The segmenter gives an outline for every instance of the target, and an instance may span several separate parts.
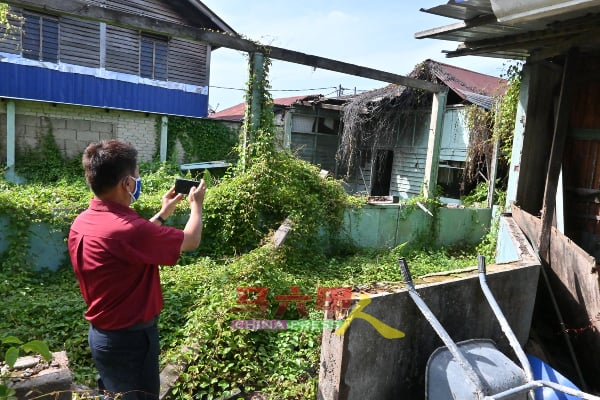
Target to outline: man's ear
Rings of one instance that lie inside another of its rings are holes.
[[[130,191],[128,187],[129,182],[128,184],[129,178],[126,176],[120,180],[122,181],[120,182],[123,188],[128,192]]]

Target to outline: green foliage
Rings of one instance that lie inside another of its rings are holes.
[[[204,235],[210,249],[217,254],[228,254],[244,252],[255,247],[269,231],[275,229],[288,217],[293,223],[293,232],[288,239],[307,244],[316,238],[318,230],[322,228],[334,230],[340,226],[348,197],[343,190],[339,182],[333,179],[320,177],[318,168],[287,153],[276,153],[272,157],[255,160],[249,168],[235,176],[229,176],[207,193],[205,204],[205,222]]]
[[[193,305],[188,306],[186,324],[176,337],[176,343],[168,353],[168,359],[190,365],[177,382],[172,398],[183,399],[201,398],[207,399],[229,394],[238,389],[245,393],[257,390],[271,398],[284,399],[315,398],[319,367],[320,331],[267,331],[235,330],[231,328],[231,321],[241,319],[273,319],[278,306],[275,295],[288,294],[290,286],[299,286],[301,293],[313,296],[307,306],[310,319],[322,319],[322,315],[315,307],[314,302],[318,287],[374,287],[378,284],[398,282],[401,278],[397,262],[399,257],[406,257],[410,261],[411,270],[416,277],[428,273],[476,265],[476,255],[472,252],[448,249],[416,251],[401,245],[390,251],[366,251],[347,256],[331,257],[318,247],[309,252],[289,245],[277,250],[266,244],[225,263],[216,263],[206,258],[184,268],[163,268],[161,279],[169,282],[166,308],[171,309],[175,298],[186,297],[193,300]],[[269,307],[265,313],[239,311],[235,309],[238,287],[267,287]],[[289,320],[301,318],[294,305],[290,305],[282,318]]]
[[[8,4],[4,3],[0,3],[0,24],[3,25],[7,25],[8,23],[8,16],[9,8]]]
[[[0,345],[8,345],[3,361],[11,368],[13,368],[22,350],[27,353],[35,353],[39,354],[47,361],[52,361],[52,355],[46,343],[40,340],[31,340],[27,342],[24,342],[14,336],[6,336],[0,340]]]
[[[245,96],[246,104],[246,113],[242,130],[242,137],[240,141],[238,153],[242,156],[242,161],[238,166],[242,170],[253,163],[257,159],[269,157],[275,153],[275,128],[273,108],[273,100],[269,91],[270,87],[268,77],[271,61],[266,51],[264,52],[262,65],[258,66],[254,65],[252,53],[249,58],[249,79],[247,83],[247,88]],[[253,109],[254,105],[258,105],[258,110]]]
[[[500,156],[504,158],[506,162],[510,161],[514,131],[516,120],[516,115],[519,97],[522,75],[522,63],[515,63],[507,66],[506,77],[508,84],[505,95],[501,98],[498,109],[496,113],[496,121],[494,131],[494,139],[500,139]]]
[[[38,137],[36,146],[18,149],[15,167],[17,174],[28,181],[46,184],[50,182],[58,182],[66,176],[77,176],[78,173],[83,175],[83,169],[81,163],[81,158],[76,157],[71,159],[65,159],[56,143],[54,136],[51,129]]]
[[[52,355],[47,344],[43,341],[39,340],[31,340],[25,343],[15,336],[5,336],[0,339],[0,348],[7,347],[7,348],[4,354],[3,360],[9,368],[5,375],[0,374],[0,400],[13,399],[16,392],[8,386],[10,375],[10,370],[14,367],[21,352],[30,353],[35,353],[41,355],[46,361],[50,362],[52,359]]]
[[[173,398],[215,398],[238,389],[245,393],[256,390],[278,399],[314,398],[321,336],[319,331],[247,331],[231,329],[231,320],[252,317],[234,310],[237,298],[236,288],[242,286],[261,286],[269,288],[269,316],[273,316],[277,306],[273,296],[288,293],[291,285],[299,286],[301,292],[315,297],[318,287],[370,285],[376,282],[397,282],[400,278],[396,259],[402,255],[408,259],[415,277],[430,272],[476,264],[474,253],[451,252],[447,249],[419,251],[403,246],[387,251],[325,253],[327,247],[320,245],[310,247],[303,241],[318,223],[335,222],[340,190],[336,181],[319,177],[313,167],[283,155],[272,160],[271,168],[262,160],[237,177],[228,178],[211,188],[215,210],[234,200],[235,190],[240,190],[238,197],[254,203],[266,202],[265,212],[288,216],[305,216],[307,227],[300,227],[277,252],[269,245],[257,247],[244,254],[226,258],[209,258],[192,253],[181,256],[179,266],[160,268],[165,304],[160,320],[162,365],[172,360],[185,361],[189,366],[180,379]],[[68,263],[56,273],[34,273],[22,264],[3,264],[0,270],[0,290],[4,304],[0,311],[0,330],[3,334],[46,341],[51,348],[65,348],[77,383],[93,385],[96,373],[90,359],[87,341],[87,324],[82,316],[85,309],[74,275]],[[29,225],[33,219],[50,221],[66,229],[78,211],[86,207],[91,195],[82,177],[64,175],[63,180],[45,186],[35,183],[20,185],[0,181],[0,215],[19,214]],[[140,167],[144,188],[142,196],[134,205],[140,213],[149,217],[155,212],[164,191],[172,185],[177,165],[145,162]],[[6,253],[25,258],[27,250],[12,241]],[[309,319],[322,319],[313,302],[308,304]],[[300,317],[293,304],[283,317],[294,320]],[[255,186],[256,199],[243,193],[239,187],[249,188]],[[424,205],[434,212],[433,200],[422,199]],[[245,183],[243,187],[230,186],[229,180]],[[187,210],[183,205],[176,211],[184,218]],[[228,187],[232,193],[222,198],[220,193]],[[58,205],[62,212],[54,214],[52,204]],[[206,217],[213,213],[207,204]],[[30,219],[26,214],[28,209],[33,212]],[[201,247],[213,246],[205,241]],[[318,214],[310,216],[314,208]],[[15,224],[15,230],[24,229]]]
[[[21,30],[22,23],[24,19],[23,17],[11,11],[10,6],[6,3],[0,1],[0,26],[2,26],[2,33],[0,33],[0,43],[8,38],[16,38],[16,34],[20,34]]]
[[[176,144],[178,140],[181,144],[184,152],[183,157],[183,162],[197,162],[223,160],[234,162],[237,157],[236,151],[237,139],[237,133],[220,122],[208,120],[204,120],[182,117],[170,117],[168,121],[168,140],[167,147],[169,152],[166,159],[175,161],[177,160],[176,149]]]

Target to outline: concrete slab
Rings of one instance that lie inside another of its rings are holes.
[[[367,319],[355,318],[342,338],[331,331],[324,332],[321,359],[321,366],[318,398],[323,400],[404,399],[422,399],[425,395],[425,372],[428,359],[435,349],[444,345],[410,298],[404,288],[401,292],[371,296],[371,302],[363,311],[377,320],[405,333],[405,337],[398,339],[386,339]],[[434,283],[417,283],[417,290],[455,342],[480,338],[492,338],[499,350],[515,361],[516,359],[481,290],[475,268],[471,270],[456,271],[445,278],[437,275],[424,279]],[[532,317],[539,272],[539,265],[527,262],[488,266],[488,284],[522,346],[527,342]]]

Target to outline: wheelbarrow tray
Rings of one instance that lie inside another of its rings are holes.
[[[480,377],[483,384],[487,386],[487,394],[498,393],[510,388],[517,387],[526,383],[527,379],[522,370],[511,360],[496,348],[494,341],[487,339],[472,339],[456,343],[456,345]],[[448,348],[444,346],[436,349],[429,358],[426,369],[426,400],[469,399],[475,399],[477,390],[474,383],[468,378],[463,367],[456,361]],[[527,393],[520,393],[508,398],[512,399],[527,399]]]

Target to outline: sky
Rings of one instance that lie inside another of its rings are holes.
[[[416,65],[427,59],[431,59],[489,75],[500,76],[504,73],[506,60],[473,56],[446,58],[441,50],[455,50],[459,43],[432,39],[414,39],[414,33],[458,22],[448,18],[425,13],[418,10],[444,4],[445,0],[422,0],[413,2],[406,0],[313,0],[291,1],[255,0],[202,0],[204,4],[243,37],[269,45],[407,76]],[[315,94],[334,96],[340,84],[344,89],[343,95],[384,87],[388,83],[276,60],[272,60],[269,76],[273,98]],[[212,51],[210,76],[209,105],[219,111],[243,102],[244,90],[248,77],[248,53],[222,48]]]

